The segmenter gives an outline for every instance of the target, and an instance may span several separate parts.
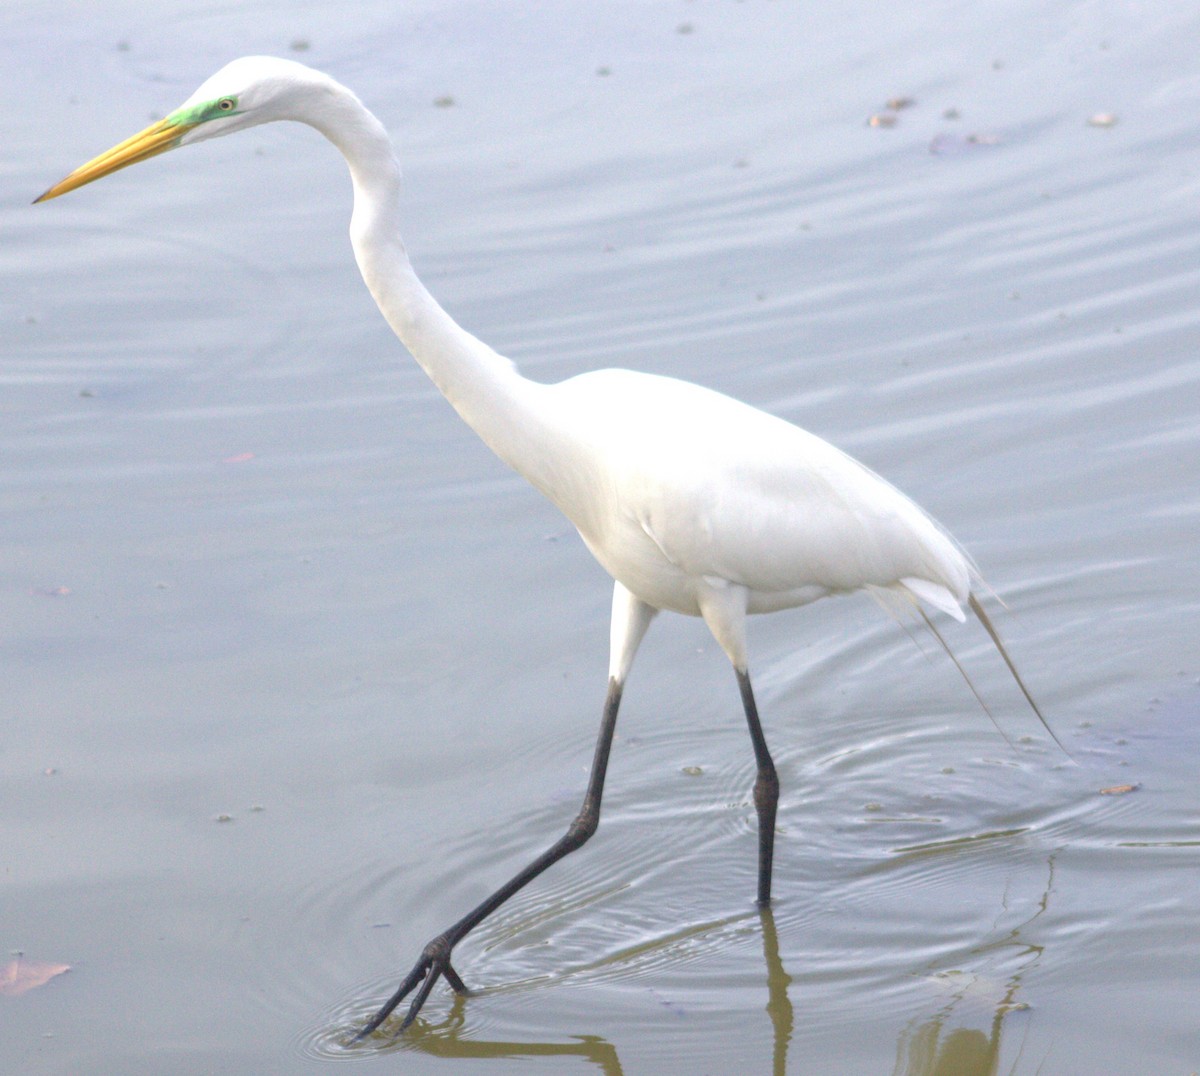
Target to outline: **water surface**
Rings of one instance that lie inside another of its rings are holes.
[[[0,15],[3,85],[0,424],[4,695],[0,744],[4,947],[73,971],[1,1006],[0,1069],[38,1072],[302,1072],[354,1058],[412,1071],[795,1072],[1192,1071],[1200,1062],[1194,1012],[1197,942],[1200,453],[1199,82],[1193,67],[1200,17],[1175,4],[838,5],[836,12],[781,3],[686,3],[544,4],[519,13],[484,3],[362,4],[335,16],[319,5],[111,4],[77,23],[43,2]],[[272,126],[161,158],[35,210],[28,200],[71,168],[175,106],[226,59],[256,51],[296,56],[352,85],[400,140],[408,181],[407,243],[428,285],[463,324],[544,380],[610,364],[687,377],[741,397],[829,437],[916,497],[964,542],[1010,610],[996,618],[1074,764],[1048,742],[978,628],[941,625],[1012,744],[991,724],[933,640],[903,631],[862,598],[756,619],[751,637],[760,703],[783,782],[773,915],[754,909],[753,763],[732,675],[700,623],[665,616],[652,628],[627,689],[600,833],[588,848],[520,895],[464,943],[455,964],[478,993],[463,1003],[439,987],[408,1040],[348,1046],[349,1032],[392,988],[425,942],[560,834],[582,794],[604,690],[609,583],[565,522],[477,443],[391,336],[357,278],[345,235],[350,189],[338,156],[309,130]]]

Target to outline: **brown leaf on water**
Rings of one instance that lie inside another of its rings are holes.
[[[1099,794],[1104,795],[1123,795],[1135,791],[1141,786],[1137,784],[1124,784],[1107,787],[1099,790]]]
[[[21,955],[0,967],[0,995],[17,996],[43,985],[51,979],[69,970],[71,965],[31,961],[25,960]]]

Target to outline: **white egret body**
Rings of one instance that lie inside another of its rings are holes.
[[[961,549],[913,502],[863,466],[813,434],[721,394],[680,380],[623,370],[602,370],[550,385],[529,381],[507,360],[457,325],[417,279],[399,235],[401,172],[384,127],[351,92],[329,77],[292,61],[257,57],[236,60],[205,82],[179,110],[72,173],[38,200],[46,200],[167,149],[275,120],[303,121],[320,131],[345,155],[355,190],[350,236],[362,276],[389,324],[455,409],[493,451],[560,508],[614,580],[608,698],[584,807],[564,838],[427,946],[414,968],[362,1033],[372,1032],[407,994],[417,990],[401,1028],[412,1022],[440,975],[457,990],[466,990],[449,959],[462,937],[520,888],[591,836],[598,823],[604,776],[622,689],[640,640],[659,609],[702,616],[736,670],[758,766],[755,800],[759,821],[759,903],[769,903],[778,781],[761,729],[748,674],[745,615],[798,606],[828,595],[863,590],[928,604],[961,620],[969,603],[1016,673],[971,589],[972,567]]]

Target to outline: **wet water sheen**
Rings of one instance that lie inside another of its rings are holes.
[[[0,1071],[290,1074],[355,1061],[412,1072],[1189,1072],[1200,1066],[1197,759],[1200,754],[1200,310],[1198,17],[1186,4],[798,5],[762,0],[572,4],[244,5],[111,3],[79,22],[36,0],[0,14],[4,115],[0,263],[0,613],[6,690],[0,708],[2,946],[73,970],[19,997],[0,996]],[[610,364],[687,377],[738,396],[826,435],[915,496],[965,543],[1010,611],[992,605],[1002,633],[1073,761],[1047,740],[978,626],[939,625],[995,714],[996,729],[927,632],[907,633],[862,598],[756,619],[752,668],[783,787],[773,912],[754,908],[753,760],[732,675],[700,623],[666,616],[653,627],[627,688],[599,836],[478,928],[455,958],[474,995],[463,1001],[439,986],[409,1037],[351,1043],[353,1028],[389,993],[424,943],[560,834],[582,794],[604,691],[609,584],[567,524],[475,440],[390,335],[358,280],[345,236],[350,194],[342,162],[312,131],[274,126],[166,156],[35,210],[27,201],[71,168],[175,106],[225,60],[252,51],[299,56],[351,84],[399,138],[409,181],[407,242],[428,284],[462,323],[544,380]]]

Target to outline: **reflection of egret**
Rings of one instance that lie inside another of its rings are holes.
[[[170,116],[84,165],[42,196],[51,198],[168,149],[276,120],[296,120],[314,126],[335,144],[348,161],[355,194],[350,236],[362,275],[388,322],[445,396],[488,446],[562,510],[615,581],[608,691],[588,789],[580,813],[562,839],[426,947],[416,965],[365,1030],[374,1030],[409,992],[416,991],[402,1026],[410,1024],[440,976],[460,993],[466,988],[451,964],[451,951],[469,931],[546,868],[584,843],[597,828],[603,785],[623,684],[644,633],[661,608],[702,617],[735,668],[757,764],[754,798],[759,822],[758,901],[765,906],[770,898],[778,778],[761,727],[749,678],[745,636],[745,615],[802,605],[828,595],[864,589],[894,605],[925,603],[963,621],[962,604],[969,604],[1017,675],[971,588],[972,569],[963,552],[914,503],[855,461],[807,431],[710,390],[672,379],[618,370],[594,371],[551,386],[529,382],[505,359],[458,326],[426,291],[413,270],[399,236],[400,170],[383,127],[350,92],[327,76],[290,61],[248,57],[225,66]]]
[[[401,1041],[409,1048],[438,1058],[485,1060],[525,1058],[579,1058],[598,1068],[606,1076],[621,1076],[623,1071],[616,1046],[598,1035],[578,1034],[570,1036],[571,1042],[517,1042],[462,1037],[465,1025],[463,996],[455,995],[448,1015],[441,1023],[419,1021],[404,1039],[384,1044],[385,1049]],[[794,1014],[788,991],[792,978],[783,966],[773,910],[769,906],[756,909],[761,937],[768,994],[766,1008],[772,1027],[772,1076],[786,1076],[788,1051],[794,1028]],[[748,917],[740,914],[724,920],[703,924],[688,931],[688,936],[712,933],[718,934],[732,927],[739,930]],[[672,935],[659,941],[677,941],[682,935]],[[683,1012],[678,1007],[670,1005],[677,1012]]]
[[[767,1012],[771,1020],[773,1032],[773,1049],[772,1070],[773,1076],[787,1076],[787,1055],[794,1027],[794,1010],[787,990],[792,980],[783,965],[780,953],[778,937],[772,909],[767,906],[760,908],[764,956],[767,974],[768,994]]]
[[[951,990],[951,1000],[930,1018],[913,1020],[899,1038],[894,1076],[990,1076],[998,1072],[1005,1021],[1012,1013],[1026,1010],[1028,1006],[1016,998],[1027,972],[1036,966],[1044,952],[1044,945],[1024,939],[1023,935],[1048,909],[1051,894],[1054,890],[1055,854],[1047,859],[1048,872],[1045,887],[1030,916],[994,940],[976,947],[970,954],[978,962],[984,962],[998,954],[1016,955],[1017,967],[1009,973],[1002,991],[994,974],[971,972],[956,968],[952,974],[942,973],[934,977]],[[990,1009],[987,1032],[976,1027],[955,1026],[955,1009],[970,998],[981,1008]],[[1006,891],[1003,906],[1007,910],[1009,897]],[[1017,1060],[1025,1050],[1023,1041]]]
[[[458,1060],[493,1061],[504,1059],[579,1059],[591,1065],[605,1076],[622,1076],[623,1070],[615,1046],[595,1034],[572,1036],[573,1042],[523,1042],[465,1038],[461,1034],[464,1025],[462,997],[457,995],[446,1020],[438,1025],[418,1026],[420,1032],[403,1041],[411,1048],[434,1057]]]

